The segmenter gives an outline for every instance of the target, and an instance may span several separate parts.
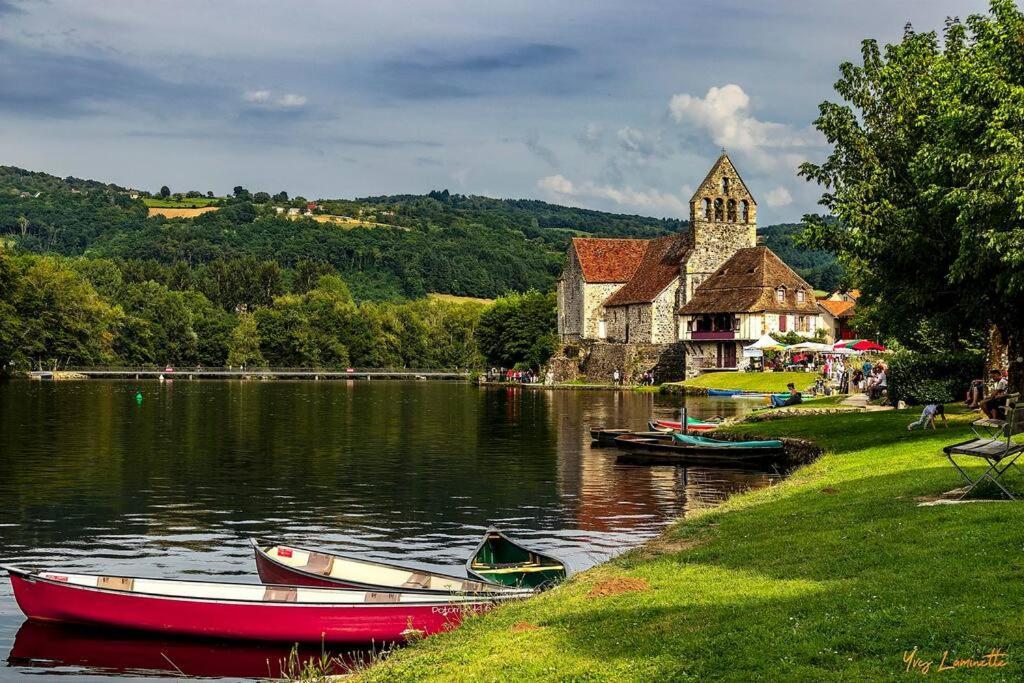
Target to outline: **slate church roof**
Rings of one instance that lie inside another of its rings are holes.
[[[813,288],[798,275],[767,247],[757,246],[739,250],[697,288],[692,298],[678,310],[682,314],[761,312],[803,313],[816,314],[818,310]],[[777,300],[777,289],[784,288],[783,302]],[[798,300],[797,291],[803,291],[803,301]]]

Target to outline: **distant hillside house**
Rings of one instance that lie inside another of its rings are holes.
[[[616,361],[630,366],[619,368],[629,379],[655,366],[660,379],[671,379],[691,369],[691,363],[682,361],[682,344],[697,341],[680,331],[688,328],[679,321],[679,313],[698,296],[706,280],[738,252],[756,248],[756,202],[727,155],[721,154],[690,200],[690,229],[683,234],[650,240],[579,238],[572,240],[564,271],[558,283],[558,330],[564,347],[555,365],[565,379],[572,358],[579,357],[579,371],[592,377],[604,375]],[[817,309],[812,289],[767,249],[757,250],[772,256],[772,274],[783,276],[778,284],[801,290],[803,299],[792,314],[816,317]],[[737,345],[733,342],[731,351],[723,349],[723,362],[715,367],[735,367],[734,357]],[[704,359],[705,347],[691,345],[690,350]],[[751,272],[751,281],[760,282],[758,273]],[[800,326],[817,325],[800,318]],[[784,273],[775,268],[776,262],[786,269]]]
[[[699,286],[693,297],[679,309],[679,338],[685,343],[687,377],[709,369],[735,369],[742,357],[742,349],[765,334],[794,332],[811,339],[823,324],[812,288],[767,247],[759,246],[739,250]]]

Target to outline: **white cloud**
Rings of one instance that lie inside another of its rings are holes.
[[[785,124],[759,120],[750,113],[750,98],[738,84],[729,84],[719,87],[711,87],[703,98],[687,94],[677,94],[672,97],[669,104],[670,115],[680,124],[696,126],[709,134],[715,144],[724,147],[731,152],[736,151],[750,154],[763,164],[772,158],[776,164],[784,159],[787,163],[793,156],[782,153],[787,149],[809,147],[819,145],[822,139],[810,128],[799,130]],[[771,155],[765,150],[772,150]]]
[[[243,98],[246,102],[260,104],[268,102],[271,97],[271,92],[268,90],[252,90],[244,92]]]
[[[596,152],[603,146],[605,133],[605,129],[603,125],[593,122],[589,122],[585,127],[582,133],[577,136],[577,140],[583,149],[588,152]]]
[[[576,204],[583,199],[596,199],[609,201],[619,206],[627,207],[633,210],[655,212],[665,215],[686,216],[689,212],[687,203],[677,195],[652,189],[637,190],[629,186],[620,188],[608,185],[601,185],[588,181],[578,185],[561,175],[553,175],[539,179],[536,186],[551,199],[565,203]]]
[[[243,92],[243,100],[248,103],[263,106],[273,106],[283,108],[298,108],[306,105],[308,99],[306,96],[292,93],[287,93],[275,99],[272,91],[267,89],[257,89]]]
[[[549,193],[571,195],[574,191],[573,183],[560,174],[543,177],[537,183],[538,188]]]
[[[307,96],[289,93],[284,95],[278,100],[278,104],[283,107],[289,108],[302,107],[307,103]]]
[[[793,200],[791,193],[783,186],[778,186],[765,194],[765,201],[768,206],[773,207],[779,207],[791,204]]]
[[[647,158],[664,156],[659,134],[646,132],[636,128],[627,126],[618,130],[616,135],[621,149],[633,156]]]

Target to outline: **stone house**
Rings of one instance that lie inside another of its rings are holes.
[[[798,275],[767,247],[757,246],[739,250],[697,287],[693,297],[679,308],[679,336],[686,350],[686,377],[692,377],[707,369],[736,369],[742,356],[742,347],[752,343],[765,334],[793,332],[812,339],[823,325],[813,288]]]
[[[602,370],[592,374],[586,366],[589,358],[604,356],[632,358],[626,376],[656,367],[666,368],[673,362],[675,369],[661,373],[663,380],[682,376],[681,352],[676,310],[689,301],[703,281],[739,250],[756,246],[756,203],[728,156],[722,153],[690,199],[690,229],[685,233],[649,240],[585,238],[573,238],[567,254],[567,264],[558,283],[558,331],[564,348],[555,367],[570,368],[572,358],[579,358],[579,371],[590,376],[602,375],[609,363],[597,364]],[[572,373],[565,371],[558,379],[568,378]]]

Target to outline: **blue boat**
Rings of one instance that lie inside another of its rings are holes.
[[[740,390],[709,389],[707,393],[708,396],[712,396],[729,397],[742,393]]]

